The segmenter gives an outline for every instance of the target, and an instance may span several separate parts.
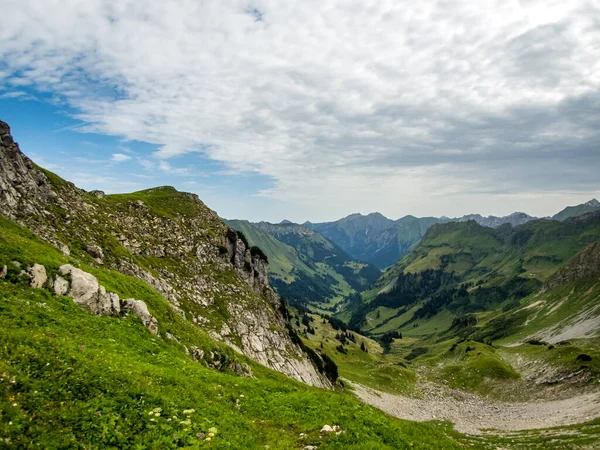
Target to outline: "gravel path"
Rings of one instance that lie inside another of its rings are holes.
[[[355,383],[351,383],[355,393],[362,401],[376,407],[389,414],[403,419],[417,421],[444,420],[453,422],[457,431],[470,434],[481,434],[481,430],[490,429],[505,431],[527,430],[575,424],[585,422],[600,417],[600,393],[591,393],[560,400],[523,403],[490,403],[473,394],[429,384],[423,384],[424,399],[416,399],[380,392]]]

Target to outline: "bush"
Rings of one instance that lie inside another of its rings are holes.
[[[577,356],[576,361],[581,362],[588,362],[592,360],[592,358],[590,355],[586,354],[581,354]]]
[[[268,258],[264,252],[257,246],[252,246],[250,249],[251,254],[253,257],[256,256],[268,263]]]
[[[343,345],[338,345],[336,348],[337,351],[343,354],[347,354],[348,352],[346,348],[345,349]]]
[[[250,246],[247,239],[244,234],[240,231],[236,230],[236,235],[238,239],[239,239],[245,244],[246,248],[250,248]]]
[[[410,361],[428,352],[428,348],[424,347],[416,347],[411,350],[410,354],[406,356],[406,360]]]

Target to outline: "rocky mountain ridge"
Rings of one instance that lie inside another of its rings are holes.
[[[283,315],[281,299],[270,288],[267,277],[268,263],[258,254],[253,254],[232,228],[224,224],[215,213],[204,205],[196,195],[178,192],[174,188],[162,187],[131,194],[107,196],[100,192],[88,193],[37,166],[21,152],[11,135],[8,125],[0,121],[0,215],[29,229],[43,240],[85,264],[118,271],[144,281],[168,300],[174,311],[208,332],[213,338],[224,342],[256,361],[305,383],[325,387],[330,386],[329,381],[317,371],[297,344],[292,341]]]
[[[291,303],[305,306],[309,305],[322,311],[334,311],[337,303],[348,295],[365,289],[380,276],[380,271],[372,265],[354,260],[343,250],[315,231],[303,225],[288,223],[272,224],[267,222],[251,223],[247,221],[229,220],[228,224],[243,233],[251,245],[260,247],[268,257],[270,264],[269,280],[274,289]]]
[[[371,263],[382,269],[389,267],[409,252],[423,237],[428,228],[432,225],[437,223],[474,221],[479,225],[491,228],[497,228],[506,224],[514,226],[521,225],[540,218],[521,212],[515,212],[505,216],[483,216],[479,214],[469,214],[453,218],[445,217],[417,217],[410,215],[405,216],[397,220],[390,219],[379,213],[372,213],[365,215],[356,212],[334,222],[314,223],[306,221],[303,225],[318,232],[350,254],[355,259]],[[582,205],[568,207],[550,219],[561,221],[590,212],[600,210],[600,203],[595,198]]]

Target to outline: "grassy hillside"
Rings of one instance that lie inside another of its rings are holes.
[[[600,239],[600,214],[584,216],[562,222],[546,220],[533,221],[517,227],[505,225],[495,229],[479,226],[475,222],[438,224],[431,227],[420,244],[412,252],[383,274],[370,290],[363,292],[360,300],[352,299],[347,303],[347,310],[352,311],[351,324],[378,336],[394,329],[415,337],[448,329],[456,317],[469,313],[489,311],[507,306],[540,289],[543,283],[571,258],[589,244]]]
[[[7,265],[8,273],[0,282],[0,438],[3,448],[28,448],[34,445],[44,448],[257,448],[288,449],[317,443],[320,448],[424,448],[460,448],[443,426],[402,422],[362,404],[348,394],[307,387],[255,363],[210,338],[206,333],[174,312],[162,296],[138,279],[100,268],[94,269],[42,242],[26,230],[5,220],[0,220],[0,266]],[[47,289],[31,289],[13,260],[25,267],[33,262],[44,263],[52,274],[62,263],[78,264],[94,273],[103,285],[123,297],[143,298],[160,325],[161,337],[154,336],[133,316],[121,318],[93,315],[75,304],[70,298],[56,296]],[[193,360],[185,351],[192,346],[220,354],[224,361],[246,363],[252,368],[254,378],[241,377],[227,371],[227,363],[218,371]],[[325,423],[342,426],[343,434],[320,437],[319,431]]]
[[[243,232],[250,244],[260,247],[268,257],[270,265],[269,280],[276,291],[291,302],[308,306],[319,311],[334,311],[337,304],[347,296],[364,289],[376,280],[381,273],[374,267],[354,260],[345,252],[314,231],[297,224],[271,224],[262,222],[257,224],[239,220],[230,220],[226,222],[235,229]]]
[[[554,220],[563,221],[569,218],[583,215],[591,212],[595,212],[600,210],[600,203],[595,198],[585,203],[575,206],[571,206],[564,209],[552,217]]]

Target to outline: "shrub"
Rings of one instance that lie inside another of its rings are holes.
[[[253,257],[256,256],[268,263],[268,258],[264,252],[257,246],[252,246],[250,249],[251,254]]]
[[[410,354],[406,356],[406,360],[410,361],[428,352],[428,348],[424,347],[416,347],[411,350]]]
[[[236,230],[236,235],[238,239],[239,239],[245,244],[246,248],[248,248],[250,247],[247,239],[244,234],[240,231]]]
[[[592,360],[592,358],[590,355],[586,354],[581,354],[577,356],[576,361],[581,362],[588,362]]]

